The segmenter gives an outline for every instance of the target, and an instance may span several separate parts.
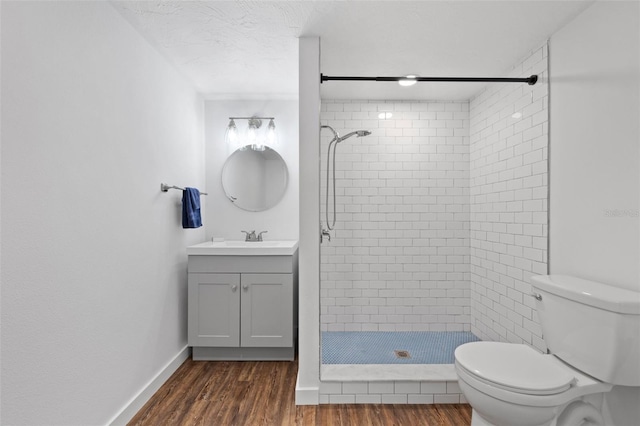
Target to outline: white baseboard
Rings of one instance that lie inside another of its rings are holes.
[[[186,346],[145,386],[142,390],[126,404],[124,408],[107,424],[111,426],[115,426],[126,425],[153,395],[183,363],[190,355],[190,347]]]
[[[300,387],[298,380],[299,380],[299,375],[296,381],[295,398],[295,405],[319,405],[319,387]]]

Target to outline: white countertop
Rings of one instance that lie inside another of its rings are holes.
[[[255,242],[239,241],[229,241],[215,242],[209,241],[187,247],[187,255],[214,255],[237,256],[258,256],[281,255],[279,256],[293,255],[297,249],[298,245],[298,240],[277,240],[273,241],[259,241]]]

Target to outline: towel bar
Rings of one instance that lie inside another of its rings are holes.
[[[164,183],[161,183],[161,191],[164,192],[168,192],[169,189],[174,189],[183,190],[185,189],[177,186],[171,186]],[[204,192],[200,192],[201,195],[208,195],[208,193]]]

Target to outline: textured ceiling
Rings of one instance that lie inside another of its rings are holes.
[[[257,97],[297,97],[298,36],[319,36],[321,40],[321,72],[326,75],[387,76],[414,74],[424,76],[501,76],[518,60],[591,4],[591,0],[563,1],[474,1],[124,1],[112,2],[122,15],[208,97],[248,98]],[[475,83],[420,83],[408,89],[393,83],[325,82],[321,89],[323,98],[385,99],[426,99],[467,100],[483,86]]]

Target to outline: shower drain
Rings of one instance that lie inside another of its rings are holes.
[[[397,358],[411,358],[411,356],[409,352],[405,350],[395,350],[394,352]]]

